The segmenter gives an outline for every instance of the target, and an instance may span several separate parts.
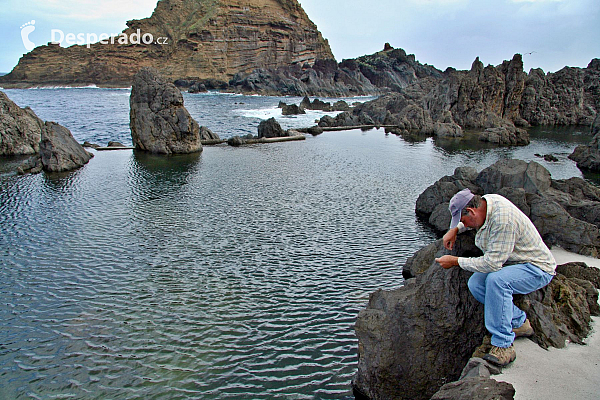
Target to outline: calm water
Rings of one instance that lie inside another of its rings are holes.
[[[566,157],[578,143],[590,141],[586,133],[539,129],[530,147],[469,150],[454,141],[436,144],[430,139],[410,143],[380,130],[327,133],[298,142],[242,147],[206,147],[199,156],[156,157],[127,151],[98,152],[88,165],[71,174],[18,176],[10,171],[17,159],[0,159],[0,398],[35,399],[340,399],[351,398],[350,381],[358,363],[353,323],[373,290],[402,286],[401,268],[407,257],[437,236],[414,218],[415,198],[429,185],[461,164],[482,168],[505,156],[540,161],[556,179],[582,175]],[[7,94],[21,106],[30,105],[40,117],[66,125],[78,140],[104,144],[111,139],[128,144],[128,90],[79,89],[7,90]],[[186,105],[196,119],[223,137],[255,132],[260,119],[276,115],[279,98],[185,94]],[[320,113],[299,118],[279,118],[285,127],[308,126]],[[558,155],[559,163],[546,163],[533,153]]]

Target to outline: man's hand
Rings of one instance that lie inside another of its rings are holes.
[[[452,250],[454,245],[457,238],[458,230],[458,228],[454,228],[450,230],[443,236],[443,244],[446,249],[451,250]]]
[[[449,255],[445,255],[443,256],[434,260],[441,265],[444,269],[448,269],[453,267],[454,266],[458,266],[458,257]]]

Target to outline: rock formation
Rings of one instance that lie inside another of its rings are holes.
[[[442,72],[431,66],[421,64],[415,60],[415,55],[407,55],[403,49],[390,49],[354,59],[344,60],[338,64],[334,59],[317,60],[312,66],[308,64],[291,66],[274,69],[257,69],[250,73],[240,73],[235,75],[229,84],[229,91],[267,95],[321,96],[335,97],[380,94],[392,91],[400,91],[423,78],[429,77],[442,78]]]
[[[80,167],[87,163],[93,156],[85,150],[74,138],[68,129],[54,122],[43,122],[29,107],[23,108],[19,107],[7,97],[5,93],[0,92],[0,155],[33,155],[18,168],[19,173],[37,173],[43,170],[50,172],[60,172],[72,170]]]
[[[524,73],[521,55],[517,54],[512,59],[496,67],[490,66],[485,67],[477,57],[470,71],[457,71],[450,68],[442,73],[416,76],[395,93],[389,93],[377,99],[358,106],[351,112],[339,115],[334,119],[324,116],[318,125],[325,126],[354,126],[366,124],[397,126],[397,131],[401,133],[418,132],[429,135],[458,137],[463,135],[463,129],[481,130],[480,140],[503,145],[524,145],[529,143],[528,133],[522,128],[531,125],[547,124],[552,125],[590,124],[600,106],[600,60],[595,59],[584,69],[566,67],[558,72],[544,75],[542,70],[532,70],[528,75]]]
[[[498,193],[509,199],[530,218],[548,245],[558,245],[570,251],[595,257],[600,256],[600,193],[597,188],[581,179],[573,178],[566,180],[554,180],[546,169],[536,162],[526,162],[519,160],[502,160],[478,173],[471,168],[458,168],[453,176],[443,177],[425,190],[418,198],[416,204],[416,214],[426,219],[441,232],[445,232],[449,226],[450,218],[447,209],[450,198],[458,191],[467,188],[477,194]]]
[[[209,140],[219,138],[206,127],[200,127],[183,105],[183,96],[177,87],[162,77],[156,69],[145,67],[140,70],[134,78],[130,99],[130,126],[133,144],[136,148],[153,153],[165,154],[180,153],[189,153],[202,151],[201,140]]]
[[[0,155],[20,155],[35,154],[39,152],[39,144],[44,127],[44,123],[29,107],[23,108],[19,107],[7,97],[5,93],[0,92]]]
[[[568,157],[576,162],[578,167],[583,170],[600,171],[600,112],[598,112],[591,127],[592,140],[589,145],[585,145],[577,146],[574,151],[570,156]]]
[[[271,119],[264,120],[259,123],[258,130],[258,138],[266,138],[281,137],[286,136],[285,131],[281,127],[279,123],[273,118],[269,118]]]
[[[87,163],[94,155],[88,152],[77,142],[68,129],[54,122],[45,122],[42,129],[41,138],[39,145],[39,153],[31,157],[22,164],[18,169],[18,174],[37,173],[43,170],[49,172],[64,172],[73,170],[79,168]]]
[[[140,67],[149,66],[156,67],[170,82],[181,78],[191,80],[211,78],[227,82],[235,73],[248,73],[257,68],[275,68],[286,65],[313,64],[316,59],[334,59],[330,47],[296,0],[160,0],[151,17],[127,22],[128,27],[118,37],[89,45],[76,45],[66,48],[53,44],[38,47],[21,58],[12,72],[0,79],[7,88],[7,84],[30,85],[83,85],[87,84],[129,86],[133,77]],[[153,42],[146,44],[149,38],[151,34]]]
[[[484,341],[483,307],[470,295],[466,283],[471,273],[458,268],[444,270],[434,262],[434,258],[448,253],[440,239],[418,252],[408,261],[403,274],[409,279],[404,287],[388,291],[377,291],[371,295],[367,307],[359,313],[355,328],[359,341],[359,365],[353,384],[356,392],[370,399],[451,399],[450,393],[480,393],[484,384],[499,391],[498,398],[512,398],[511,387],[497,384],[490,378],[487,363],[476,358],[489,341]],[[560,198],[575,205],[584,200],[590,202],[600,194],[597,189],[581,180],[553,181],[546,169],[533,162],[527,163],[517,160],[503,160],[478,173],[470,168],[458,168],[452,176],[442,178],[418,197],[416,208],[419,213],[443,221],[430,221],[445,231],[449,225],[448,199],[465,186],[481,194],[493,191],[508,197],[530,217],[544,238],[580,253],[597,256],[600,243],[597,226],[572,217],[555,199]],[[543,347],[562,347],[569,341],[580,343],[589,333],[590,315],[598,313],[598,288],[600,281],[600,271],[582,264],[559,266],[557,275],[547,287],[524,296],[515,296],[515,303],[526,311],[535,331],[534,341]],[[459,256],[477,256],[478,249],[474,246],[474,236],[471,232],[460,235],[451,254]],[[439,207],[445,207],[447,216],[437,211]]]
[[[54,172],[62,172],[76,169],[86,164],[93,156],[93,155],[85,150],[74,138],[68,129],[54,122],[45,122],[45,129],[43,130],[40,145],[40,154],[42,166],[45,171]]]

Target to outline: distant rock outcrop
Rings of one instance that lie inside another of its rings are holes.
[[[248,93],[256,93],[264,95],[279,95],[339,97],[348,96],[381,94],[392,91],[400,91],[424,78],[431,77],[442,79],[442,72],[431,66],[422,64],[415,60],[415,55],[407,55],[403,49],[391,49],[370,55],[366,55],[355,59],[344,60],[338,64],[334,59],[319,59],[312,66],[308,64],[282,67],[275,69],[257,69],[249,73],[237,73],[229,83],[229,91]]]
[[[29,107],[21,108],[8,98],[5,93],[0,92],[0,155],[20,155],[35,154],[39,152],[39,144],[44,127],[44,123]]]
[[[352,384],[357,392],[370,399],[438,399],[459,398],[466,393],[484,393],[481,384],[498,391],[496,398],[510,398],[514,392],[510,386],[499,385],[491,380],[487,363],[477,358],[489,343],[485,336],[483,308],[470,294],[466,284],[471,273],[459,268],[445,270],[435,263],[435,258],[448,253],[440,239],[419,251],[407,261],[403,274],[408,279],[404,287],[387,291],[379,290],[371,295],[367,307],[359,313],[355,328],[359,341],[359,366]],[[503,160],[478,173],[471,168],[458,168],[452,176],[444,177],[424,191],[417,201],[415,210],[444,232],[449,225],[448,199],[457,191],[467,187],[480,194],[495,192],[506,196],[531,218],[545,240],[579,253],[598,257],[600,248],[599,225],[584,221],[571,214],[570,208],[586,203],[587,207],[600,206],[598,189],[581,180],[553,181],[547,171],[537,163],[517,160]],[[597,305],[600,270],[579,264],[559,266],[557,275],[548,286],[525,296],[515,296],[515,303],[527,312],[535,332],[533,340],[543,347],[563,347],[568,341],[579,343],[590,333],[590,316],[600,312]],[[482,253],[475,247],[473,232],[467,232],[459,236],[451,254],[458,256],[477,256]]]
[[[160,0],[150,18],[126,22],[128,27],[119,36],[89,45],[75,45],[66,48],[55,44],[40,46],[23,56],[12,72],[0,78],[6,88],[7,84],[24,85],[84,85],[89,84],[129,86],[139,67],[149,66],[156,67],[170,82],[177,79],[198,80],[210,78],[227,82],[237,73],[249,73],[257,68],[275,68],[288,65],[314,64],[316,59],[334,59],[328,43],[310,20],[297,0],[247,0],[243,2],[232,0]]]
[[[159,154],[190,153],[202,151],[201,140],[219,139],[218,137],[207,128],[199,126],[183,105],[183,96],[177,87],[162,77],[156,69],[145,67],[140,70],[134,78],[130,99],[130,125],[133,144],[137,149]]]
[[[259,123],[258,130],[258,138],[268,138],[283,137],[287,136],[286,131],[284,131],[278,122],[273,118],[269,118],[271,119],[264,120]]]
[[[530,142],[524,127],[543,124],[556,125],[590,124],[600,106],[600,60],[595,59],[584,69],[567,67],[557,72],[544,75],[542,70],[532,70],[528,75],[524,73],[521,55],[517,54],[512,59],[496,67],[489,65],[485,67],[477,57],[469,71],[458,71],[450,68],[443,72],[416,75],[411,79],[405,80],[402,89],[358,106],[351,112],[340,114],[334,119],[324,116],[318,125],[325,126],[353,126],[367,124],[396,126],[400,133],[416,132],[436,136],[462,136],[464,129],[481,130],[480,140],[503,145],[524,145]],[[390,57],[392,53],[381,53],[378,58]],[[387,78],[385,85],[389,89],[392,82]],[[374,78],[370,83],[376,85],[379,80]]]

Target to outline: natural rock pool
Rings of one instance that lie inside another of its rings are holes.
[[[479,170],[504,157],[535,160],[549,169],[555,179],[582,175],[567,157],[576,145],[590,140],[586,130],[532,130],[532,142],[528,147],[471,149],[457,142],[436,143],[431,139],[409,142],[380,130],[331,132],[299,142],[240,147],[206,147],[200,155],[161,157],[127,151],[97,152],[88,165],[71,174],[18,176],[11,171],[15,158],[0,160],[0,398],[239,399],[309,398],[328,399],[351,398],[350,380],[357,367],[354,321],[373,290],[402,286],[401,268],[406,258],[438,236],[415,218],[415,198],[427,187],[459,166],[470,165]],[[21,106],[30,105],[40,117],[66,125],[78,140],[131,142],[128,136],[128,91],[103,89],[6,90],[7,95]],[[276,115],[280,97],[185,95],[185,103],[194,118],[226,139],[234,134],[256,133],[259,118]],[[284,127],[312,125],[316,114],[302,119],[278,117]],[[556,154],[559,162],[547,162],[533,154]]]

